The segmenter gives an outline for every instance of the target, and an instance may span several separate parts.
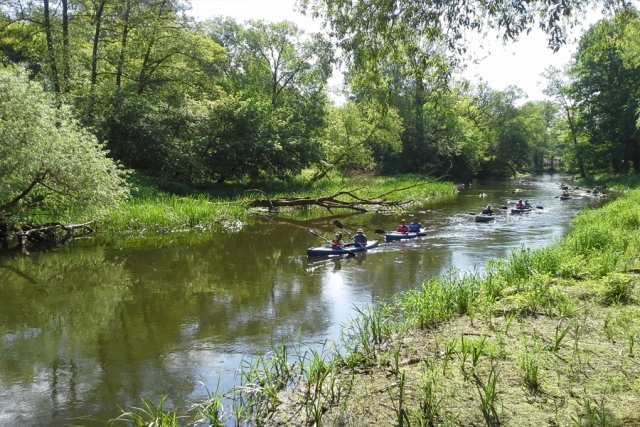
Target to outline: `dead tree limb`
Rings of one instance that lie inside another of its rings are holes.
[[[18,242],[18,247],[26,256],[34,252],[48,250],[60,247],[79,237],[76,233],[77,230],[81,230],[85,233],[93,233],[94,229],[90,226],[91,222],[82,224],[66,225],[59,223],[48,223],[37,226],[24,225],[16,229],[14,235]]]
[[[349,191],[340,191],[329,196],[313,198],[309,197],[301,197],[274,199],[256,199],[246,203],[250,207],[267,207],[271,213],[281,207],[317,206],[322,207],[332,212],[332,209],[344,209],[353,210],[359,212],[368,212],[372,211],[368,207],[374,206],[378,208],[399,208],[412,202],[411,200],[405,201],[390,201],[378,199],[364,199],[355,195]],[[384,194],[387,195],[392,192]]]

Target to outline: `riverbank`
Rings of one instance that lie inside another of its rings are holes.
[[[434,182],[431,178],[415,175],[404,175],[387,177],[362,176],[356,177],[334,177],[312,185],[303,179],[287,183],[272,183],[258,189],[244,185],[230,186],[190,187],[173,183],[141,183],[133,193],[133,197],[128,201],[113,209],[102,214],[98,221],[100,231],[107,235],[113,235],[155,233],[165,233],[179,231],[206,231],[219,224],[228,227],[236,227],[238,222],[250,221],[251,216],[255,211],[248,206],[249,201],[257,198],[312,197],[326,196],[341,191],[347,191],[363,199],[383,197],[387,201],[423,201],[427,199],[456,193],[458,187],[450,182]],[[309,212],[310,208],[281,209],[280,215],[295,215],[302,209]],[[314,208],[321,214],[326,214],[326,209]],[[350,195],[344,200],[355,200]],[[375,206],[369,207],[375,210]]]
[[[640,366],[637,346],[640,336],[640,300],[638,255],[640,251],[640,190],[636,190],[597,211],[587,212],[574,219],[576,229],[558,244],[536,251],[516,250],[507,261],[491,261],[485,273],[474,275],[453,274],[426,282],[420,290],[397,294],[392,301],[362,311],[343,331],[339,352],[312,353],[291,365],[284,345],[256,358],[257,362],[243,371],[244,382],[235,395],[254,402],[241,410],[272,426],[335,425],[351,426],[424,425],[478,425],[621,426],[640,425]],[[221,413],[208,411],[209,420],[222,418]],[[210,400],[208,408],[216,408],[215,399]]]

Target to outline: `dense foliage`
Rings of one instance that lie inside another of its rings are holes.
[[[69,108],[56,105],[55,99],[37,84],[29,82],[23,73],[10,69],[0,70],[0,215],[11,216],[21,214],[37,208],[63,212],[81,208],[90,213],[119,202],[128,195],[123,173],[112,160],[106,157],[106,153],[93,136],[73,119]]]
[[[302,1],[307,11],[325,19],[333,38],[320,34],[308,34],[290,22],[269,23],[261,21],[238,22],[222,17],[198,23],[186,13],[189,6],[184,0],[8,0],[0,3],[0,53],[3,63],[19,66],[61,105],[67,105],[80,124],[108,148],[111,157],[128,168],[161,178],[191,183],[289,180],[310,168],[316,181],[332,173],[397,173],[448,174],[458,181],[475,176],[505,176],[557,167],[559,158],[584,175],[603,168],[623,172],[640,168],[637,126],[638,49],[636,13],[627,9],[593,27],[581,40],[579,52],[567,73],[550,70],[548,92],[555,102],[526,102],[526,95],[515,86],[497,91],[482,83],[474,86],[458,78],[461,57],[456,53],[465,30],[480,30],[489,24],[503,31],[507,40],[521,35],[537,22],[548,31],[555,47],[563,41],[563,27],[571,24],[585,4],[548,2],[459,4],[450,2],[402,0],[390,11],[388,2],[362,0],[351,7],[341,0]],[[326,85],[336,66],[336,46],[345,69],[345,104],[333,104]]]

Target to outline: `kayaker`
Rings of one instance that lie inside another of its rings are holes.
[[[489,203],[483,211],[482,210],[482,215],[493,215],[494,213],[493,209],[492,211],[492,207]]]
[[[338,248],[342,248],[344,245],[343,236],[341,232],[336,232],[334,237],[335,238],[331,240],[331,247],[335,249]]]
[[[520,210],[525,209],[525,207],[522,200],[519,200],[515,207],[515,209],[519,209]]]
[[[563,192],[561,196],[563,197],[567,197],[571,195],[569,194],[568,190],[563,190]]]
[[[363,246],[367,244],[367,238],[365,234],[364,233],[362,228],[358,228],[356,232],[356,234],[353,238],[355,245],[359,246]]]
[[[528,200],[525,200],[524,205],[524,209],[530,209],[533,207],[529,204]]]
[[[409,227],[406,223],[406,221],[405,219],[401,219],[401,221],[397,229],[397,232],[405,233],[409,232]]]
[[[419,232],[425,227],[418,221],[420,220],[416,217],[414,217],[408,227],[410,232]]]

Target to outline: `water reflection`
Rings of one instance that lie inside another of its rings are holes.
[[[329,237],[335,230],[332,221],[338,218],[350,230],[363,227],[371,239],[375,229],[394,230],[401,215],[369,214],[323,218],[316,212],[305,218],[264,217],[238,231],[219,230],[199,236],[177,234],[160,238],[124,240],[114,247],[87,242],[39,257],[0,259],[0,426],[70,425],[72,417],[89,415],[99,421],[84,420],[75,424],[99,425],[118,415],[117,404],[125,407],[139,405],[141,398],[156,400],[168,393],[171,404],[186,406],[189,400],[206,396],[206,388],[215,389],[221,375],[221,389],[230,387],[241,360],[274,339],[317,341],[338,337],[340,326],[362,305],[419,285],[424,279],[445,274],[452,266],[469,271],[480,269],[489,258],[505,258],[513,246],[541,247],[566,234],[570,218],[583,208],[604,203],[598,199],[576,195],[568,204],[555,198],[560,177],[544,176],[527,183],[495,182],[475,183],[455,197],[425,203],[402,217],[418,216],[429,232],[425,238],[381,244],[378,248],[356,256],[308,259],[305,248],[319,245],[319,239],[307,233],[310,227]],[[521,196],[544,208],[519,217],[501,209],[495,222],[476,224],[470,214],[489,204],[508,207]]]

